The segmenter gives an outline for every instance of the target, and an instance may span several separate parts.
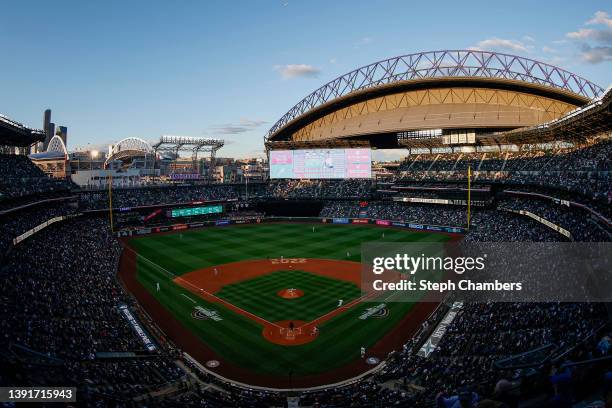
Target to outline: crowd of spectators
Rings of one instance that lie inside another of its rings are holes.
[[[41,208],[40,207],[28,209],[20,212],[14,215],[8,214],[0,217],[0,222],[2,226],[0,230],[0,258],[7,250],[12,240],[27,231],[53,218],[73,213],[75,211],[73,207],[64,204],[60,204],[49,208],[45,207]]]
[[[133,399],[143,397],[149,407],[200,406],[212,408],[231,407],[258,408],[284,405],[286,398],[283,394],[239,389],[202,373],[186,361],[177,361],[178,354],[162,346],[155,352],[148,351],[117,307],[123,303],[137,311],[137,306],[123,290],[115,276],[121,248],[103,219],[79,217],[47,227],[10,250],[0,268],[0,367],[1,385],[48,385],[77,384],[84,399],[100,406],[137,406]],[[580,381],[582,371],[564,368],[567,362],[611,355],[612,347],[602,304],[465,303],[448,328],[436,350],[426,358],[418,355],[419,342],[412,340],[391,356],[384,370],[355,384],[301,395],[300,405],[321,408],[344,407],[517,407],[519,399],[539,398],[542,406],[568,406],[594,392]],[[284,180],[248,186],[251,196],[276,199],[313,198],[326,200],[320,217],[362,217],[447,226],[466,226],[466,214],[464,206],[425,205],[370,200],[373,186],[370,180],[319,181]],[[577,241],[610,241],[610,235],[581,211],[540,200],[504,197],[495,207],[475,208],[466,241],[559,241],[565,239],[554,230],[530,218],[502,210],[528,210],[569,230]],[[493,170],[497,165],[508,167],[520,181],[532,176],[520,172],[552,171],[579,174],[605,171],[611,150],[609,141],[589,148],[569,151],[558,157],[529,152],[511,159],[502,155],[481,162],[482,154],[457,155],[443,160],[416,160],[403,171],[423,173],[435,166],[437,175],[463,173],[467,165]],[[177,186],[114,190],[113,207],[128,207],[193,201],[238,199],[246,196],[246,186],[219,185],[211,186]],[[53,217],[77,212],[75,207],[64,203],[19,211],[1,219],[0,252],[4,253],[12,238]],[[528,370],[494,368],[494,362],[549,345],[555,356],[564,356],[554,366],[536,365]],[[42,177],[19,159],[11,166],[0,160],[0,173],[18,175],[10,180],[18,186],[1,190],[5,197],[28,196],[40,191],[18,183]],[[109,201],[106,191],[79,192],[79,209],[105,209]],[[445,311],[443,305],[422,330],[433,330]],[[165,387],[174,387],[175,392],[154,399],[149,393]],[[258,212],[235,211],[232,216],[253,216]],[[115,353],[123,358],[103,358],[104,353]],[[593,378],[604,375],[601,370],[588,374]],[[423,197],[434,197],[433,193],[424,193]],[[590,193],[601,190],[588,187]]]
[[[591,217],[587,211],[568,207],[547,201],[506,197],[497,204],[497,209],[493,208],[485,209],[473,208],[470,231],[465,239],[477,241],[557,241],[566,239],[555,231],[528,217],[504,212],[503,210],[526,210],[555,224],[569,231],[573,239],[579,241],[610,241],[612,233],[607,226]],[[421,224],[444,226],[465,227],[467,223],[465,207],[445,205],[410,204],[388,201],[372,201],[365,204],[355,201],[327,201],[319,216],[329,218],[370,218]]]
[[[64,191],[69,191],[72,185],[68,181],[62,180],[55,180],[48,177],[24,155],[12,155],[0,154],[0,203],[12,199],[46,193]]]
[[[431,225],[458,227],[465,227],[467,223],[465,207],[460,207],[436,205],[411,205],[394,202],[369,202],[367,207],[360,206],[359,202],[331,201],[326,203],[320,215],[322,217],[371,218]],[[555,231],[534,220],[521,216],[492,209],[475,209],[472,214],[470,231],[464,239],[480,242],[551,241],[560,241],[565,239]]]
[[[113,404],[130,406],[130,398],[148,394],[147,406],[261,407],[283,406],[284,396],[278,394],[237,389],[202,374],[196,385],[186,385],[184,372],[165,351],[143,358],[105,360],[98,357],[100,352],[120,352],[146,353],[145,348],[116,308],[120,303],[132,304],[114,278],[120,247],[109,233],[106,222],[96,219],[74,219],[40,232],[15,248],[1,270],[3,284],[0,294],[3,315],[1,344],[3,364],[17,372],[31,369],[23,355],[17,360],[11,353],[11,346],[19,345],[39,357],[60,362],[46,372],[54,375],[44,380],[49,384],[67,381],[89,391],[85,397],[97,401],[106,401],[105,396],[122,399],[120,404],[113,400]],[[551,343],[559,353],[575,346],[604,321],[604,309],[594,304],[505,304],[466,304],[449,327],[437,350],[426,358],[417,355],[414,342],[407,343],[404,349],[393,355],[385,369],[373,377],[353,385],[305,394],[301,398],[301,405],[317,407],[379,406],[386,404],[401,407],[432,407],[432,403],[450,407],[445,401],[454,401],[467,393],[477,400],[518,401],[518,394],[510,398],[503,390],[521,388],[525,373],[513,371],[505,372],[493,368],[492,362]],[[466,239],[492,241],[559,240],[559,234],[531,220],[495,210],[480,210],[475,213],[472,228]],[[324,210],[332,216],[347,216],[346,210],[368,211],[368,216],[390,219],[404,219],[450,225],[461,221],[465,212],[442,207],[407,206],[396,203],[369,203],[366,208],[354,202],[329,201]],[[175,382],[181,391],[158,399],[151,398],[148,392]],[[540,398],[555,399],[554,389],[539,388]],[[14,379],[3,375],[1,379],[7,383]]]
[[[447,206],[419,205],[410,205],[394,202],[385,202],[369,201],[367,205],[363,205],[356,201],[327,201],[320,214],[321,217],[333,218],[335,217],[360,218],[371,218],[395,221],[400,221],[423,224],[446,226],[461,226],[466,223],[466,214],[458,208],[454,208]]]
[[[427,356],[419,354],[419,342],[411,340],[390,356],[385,367],[370,378],[350,385],[303,393],[299,397],[300,406],[319,408],[362,407],[442,408],[451,407],[482,407],[517,408],[521,400],[532,399],[532,407],[569,407],[575,402],[592,397],[605,398],[608,390],[605,385],[602,393],[597,393],[597,384],[605,381],[606,367],[586,366],[592,383],[585,382],[584,369],[570,369],[566,367],[568,363],[600,357],[610,356],[612,348],[610,333],[605,330],[606,313],[603,305],[545,303],[535,306],[530,303],[475,303],[464,304],[448,327],[437,349]],[[198,386],[177,396],[163,400],[162,406],[244,407],[249,408],[283,407],[285,398],[271,392],[239,389],[219,382],[201,373],[202,382],[216,385],[217,390]],[[529,368],[496,368],[494,364],[509,357],[541,348],[549,351],[547,362],[537,369]],[[425,337],[432,332],[449,308],[442,305],[427,321],[420,332]],[[566,388],[562,394],[557,386],[561,380]],[[558,405],[562,397],[569,405]]]
[[[535,186],[515,186],[504,189],[504,191],[516,191],[524,193],[533,193],[543,195],[548,197],[552,197],[558,200],[564,200],[583,205],[597,212],[603,216],[612,219],[612,207],[608,203],[590,199],[586,197],[574,194],[568,191],[562,191]]]
[[[536,401],[532,406],[558,407],[559,396],[553,385],[559,380],[559,375],[568,371],[562,364],[597,357],[609,356],[612,346],[609,333],[603,330],[606,314],[602,305],[586,304],[540,304],[536,306],[530,303],[476,303],[463,306],[447,330],[436,350],[426,357],[418,354],[418,343],[411,340],[404,345],[403,349],[391,355],[383,369],[368,379],[351,385],[314,392],[303,393],[300,397],[300,406],[324,408],[343,407],[413,407],[418,408],[445,407],[487,407],[516,408],[520,400],[532,398]],[[554,365],[546,365],[539,370],[530,369],[496,369],[494,363],[510,356],[531,351],[545,346],[553,351],[548,361],[560,361]],[[235,402],[239,395],[247,395],[248,399],[241,402],[246,407],[284,406],[274,396],[259,392],[233,390],[232,398]],[[592,395],[576,388],[567,389],[564,398],[574,402]],[[447,310],[442,306],[423,327],[431,332]],[[572,375],[564,374],[569,382],[577,384],[580,378],[577,371]],[[599,378],[597,383],[604,380],[605,370],[588,373]],[[194,396],[184,396],[183,402],[195,402]],[[585,339],[590,339],[586,344],[586,352],[578,353],[585,345]],[[206,402],[206,396],[198,395],[202,403]],[[459,405],[452,405],[460,400],[464,402]],[[591,384],[590,392],[597,388]]]
[[[160,204],[185,203],[192,201],[219,200],[225,200],[243,198],[247,197],[252,200],[263,199],[293,199],[358,198],[362,199],[370,197],[372,186],[372,180],[354,180],[284,180],[267,183],[254,183],[247,185],[220,184],[216,185],[174,185],[134,188],[114,189],[112,193],[112,203],[114,208],[136,207]],[[109,200],[108,190],[78,191],[80,208],[85,209],[97,209],[108,208]]]
[[[267,191],[268,197],[277,198],[305,198],[314,199],[337,198],[357,198],[366,199],[370,196],[373,184],[371,180],[367,179],[349,179],[345,180],[287,180],[273,181],[269,183]]]
[[[55,369],[39,371],[35,375],[49,375],[42,380],[49,385],[74,384],[97,393],[126,397],[131,397],[144,393],[161,384],[178,380],[183,374],[168,357],[160,354],[150,356],[142,342],[117,308],[122,304],[131,304],[131,300],[124,292],[115,275],[121,247],[111,234],[107,222],[97,219],[77,219],[58,223],[37,233],[15,247],[0,269],[1,280],[0,291],[0,360],[0,364],[4,369],[0,378],[6,384],[20,385],[18,374],[31,368],[32,360],[42,360]],[[117,353],[133,353],[144,357],[107,360],[99,357],[104,352]]]
[[[566,239],[555,231],[534,220],[526,217],[500,211],[491,210],[475,211],[470,226],[470,230],[464,239],[473,242],[519,242],[523,241],[548,242],[564,241]]]
[[[160,204],[183,203],[192,201],[221,200],[235,199],[239,197],[239,192],[238,187],[231,185],[170,185],[166,186],[161,186],[141,188],[114,189],[112,193],[112,204],[114,208],[121,208],[153,205]],[[109,204],[109,196],[107,190],[96,190],[92,191],[83,191],[79,192],[79,204],[82,209],[97,209],[108,208]]]
[[[571,232],[574,239],[580,241],[590,241],[599,242],[612,240],[612,233],[605,226],[599,223],[584,210],[573,209],[569,207],[557,204],[550,201],[545,201],[534,199],[510,198],[506,198],[498,204],[500,209],[508,209],[517,211],[522,210],[526,210],[555,224]]]
[[[398,177],[402,179],[446,181],[451,180],[464,180],[468,177],[466,170],[469,165],[474,173],[474,180],[548,186],[577,193],[608,203],[612,202],[612,177],[610,173],[610,158],[612,154],[612,141],[605,140],[590,146],[561,149],[547,152],[542,150],[475,153],[424,154],[408,157],[399,167]]]
[[[320,186],[320,182],[308,180],[285,180],[277,182],[270,182],[266,192],[269,197],[282,198],[315,197],[319,196]]]

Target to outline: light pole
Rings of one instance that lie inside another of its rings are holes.
[[[245,178],[245,186],[246,200],[248,203],[248,172],[245,172],[244,176]]]

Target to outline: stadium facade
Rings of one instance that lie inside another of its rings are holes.
[[[473,50],[448,50],[416,53],[383,60],[357,69],[328,82],[304,98],[294,106],[272,126],[265,138],[267,149],[273,149],[330,146],[370,146],[374,148],[472,146],[528,143],[531,139],[523,139],[523,133],[516,130],[526,130],[559,120],[603,96],[604,89],[580,76],[549,64],[513,55]],[[609,92],[606,110],[609,115]]]

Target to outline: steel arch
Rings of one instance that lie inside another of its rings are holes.
[[[344,96],[352,92],[395,82],[430,78],[469,77],[515,80],[546,86],[574,93],[583,97],[593,99],[605,91],[599,86],[582,77],[550,64],[514,55],[480,50],[440,50],[404,55],[380,61],[358,68],[327,83],[305,97],[294,106],[273,125],[268,132],[266,139],[294,119],[314,108],[336,98]]]
[[[111,153],[105,161],[105,167],[113,160],[129,157],[133,157],[142,156],[150,154],[154,154],[154,151],[150,144],[141,138],[133,137],[130,137],[123,139],[113,146]]]
[[[68,154],[66,147],[63,140],[60,136],[56,135],[50,140],[46,150],[48,152],[58,152],[63,154],[66,155]]]

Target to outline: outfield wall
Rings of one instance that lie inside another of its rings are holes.
[[[258,217],[256,218],[222,219],[206,221],[182,223],[177,223],[164,226],[127,228],[116,232],[118,237],[128,237],[146,235],[154,233],[162,233],[207,227],[220,227],[232,225],[291,222],[300,223],[345,224],[352,224],[361,225],[366,224],[386,227],[401,228],[416,231],[448,233],[449,234],[464,234],[468,231],[462,227],[443,226],[423,224],[401,221],[395,221],[383,219],[365,218],[321,217]]]

